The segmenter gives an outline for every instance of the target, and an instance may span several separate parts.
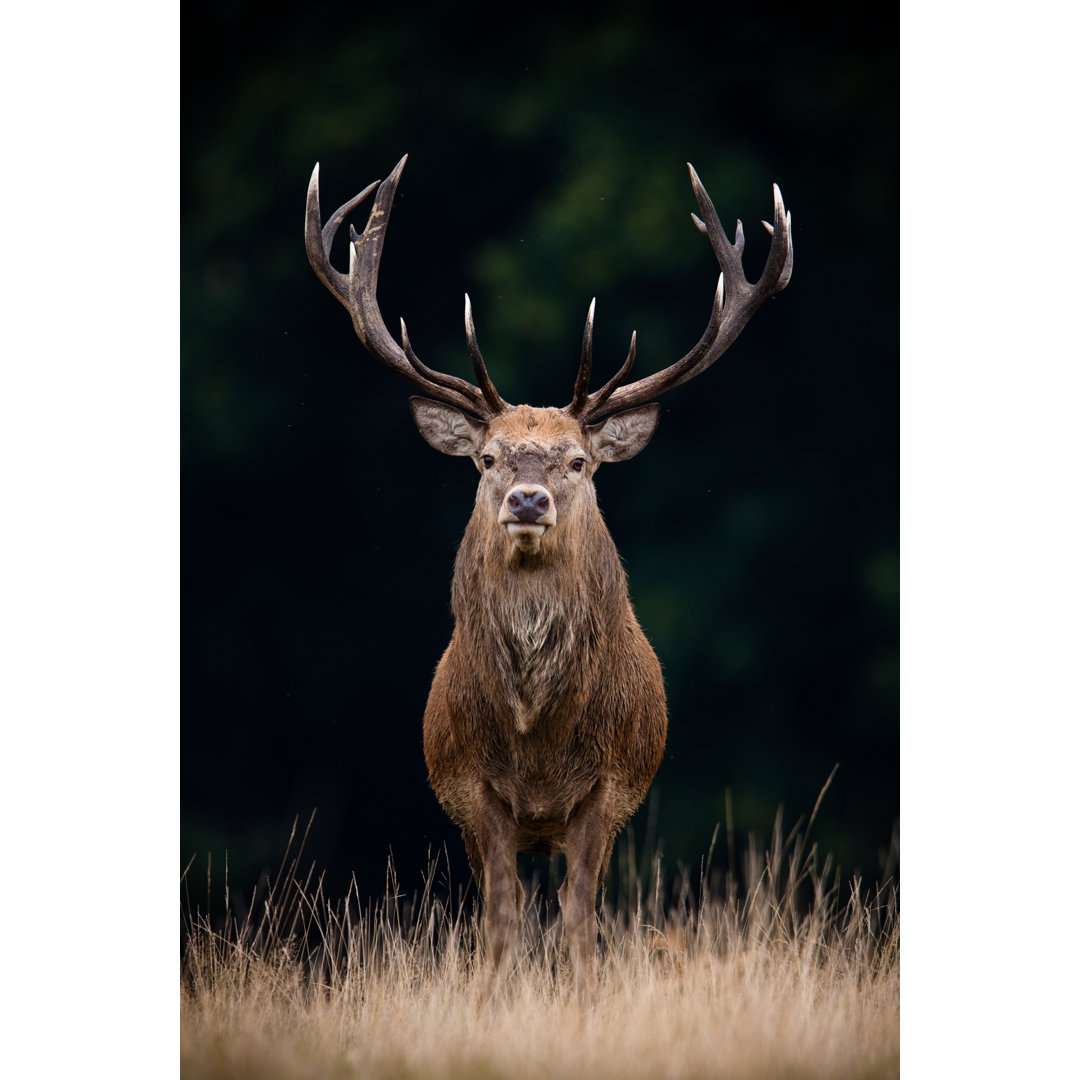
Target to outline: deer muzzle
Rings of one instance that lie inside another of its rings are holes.
[[[546,530],[555,524],[557,515],[554,500],[547,488],[537,484],[519,484],[512,488],[504,498],[499,515],[499,523],[505,527],[509,535],[522,547],[534,547]]]

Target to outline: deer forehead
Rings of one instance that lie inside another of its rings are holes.
[[[586,440],[580,424],[558,409],[519,406],[490,420],[488,427],[488,445],[511,457],[526,454],[537,455],[546,460],[560,460],[572,451],[581,453]]]

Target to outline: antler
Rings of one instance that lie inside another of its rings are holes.
[[[426,395],[468,410],[485,420],[509,408],[495,389],[478,348],[468,295],[465,301],[466,337],[478,386],[458,377],[431,370],[419,360],[411,346],[403,318],[401,322],[401,346],[394,340],[384,324],[376,298],[379,267],[392,204],[407,158],[407,154],[384,181],[371,184],[341,207],[322,225],[319,192],[319,164],[315,165],[308,188],[305,230],[307,256],[317,276],[350,314],[356,334],[372,357],[418,386]],[[377,187],[377,193],[362,236],[350,226],[350,259],[348,276],[336,271],[330,263],[330,249],[337,231],[349,213]]]
[[[685,357],[663,370],[624,386],[635,356],[636,336],[632,336],[629,355],[617,374],[598,391],[588,394],[588,384],[591,366],[591,341],[595,300],[587,318],[581,364],[575,386],[574,400],[564,410],[584,423],[647,402],[667,390],[690,380],[703,372],[725,352],[765,300],[783,289],[790,280],[793,263],[790,213],[785,210],[779,187],[773,184],[774,206],[774,223],[761,222],[772,237],[766,265],[758,282],[751,286],[744,275],[741,258],[745,241],[741,221],[737,221],[734,243],[729,242],[710,198],[692,165],[688,165],[692,184],[702,216],[691,215],[697,228],[708,237],[721,269],[710,319],[702,337]]]

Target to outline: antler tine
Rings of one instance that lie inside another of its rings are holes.
[[[634,363],[636,355],[636,331],[632,332],[628,354],[620,369],[596,392],[589,394],[588,387],[591,377],[592,355],[592,343],[595,309],[595,297],[589,307],[583,339],[581,363],[576,381],[573,401],[562,409],[569,415],[584,420],[599,413],[600,409],[627,377]]]
[[[373,182],[339,208],[323,226],[321,220],[319,181],[320,165],[316,163],[309,182],[307,197],[305,228],[305,242],[309,261],[317,276],[343,305],[348,307],[348,278],[334,269],[329,260],[332,243],[338,229],[346,216],[378,186],[379,181]]]
[[[587,399],[586,406],[580,415],[584,418],[590,418],[595,417],[608,410],[601,408],[608,400],[618,387],[624,382],[633,366],[636,355],[636,331],[633,331],[627,356],[623,364],[613,377],[602,387]]]
[[[315,166],[308,189],[305,231],[308,258],[318,277],[349,312],[355,331],[369,353],[383,365],[403,376],[430,396],[468,410],[485,420],[506,408],[485,372],[479,388],[460,378],[434,371],[421,363],[412,349],[402,322],[402,346],[395,341],[385,326],[377,301],[378,273],[392,204],[407,158],[406,154],[385,180],[369,186],[343,206],[322,226],[319,196],[319,165]],[[359,235],[350,225],[349,271],[346,277],[330,265],[330,250],[335,234],[347,215],[377,186],[378,190],[363,233]]]
[[[376,295],[379,269],[393,200],[407,159],[406,154],[388,177],[380,184],[363,234],[358,236],[354,228],[350,225],[350,300],[349,309],[357,335],[373,355],[389,366],[398,369],[405,358],[402,350],[387,331],[377,304]]]
[[[465,321],[467,345],[479,389],[492,412],[496,414],[507,410],[509,406],[498,393],[488,373],[478,345],[469,294],[465,293]]]
[[[575,384],[573,400],[566,410],[571,416],[576,416],[583,412],[588,402],[592,363],[592,342],[596,302],[595,297],[591,301],[587,315],[583,337],[581,359]]]
[[[793,262],[793,248],[791,240],[791,215],[785,210],[779,187],[773,184],[774,216],[772,226],[765,224],[772,238],[766,264],[758,281],[752,285],[747,281],[742,264],[742,254],[745,242],[741,221],[737,222],[734,243],[728,240],[711,199],[693,167],[688,164],[691,182],[702,216],[691,215],[697,228],[708,237],[721,270],[709,319],[704,334],[683,358],[659,372],[623,386],[619,377],[588,398],[580,414],[583,421],[596,419],[612,412],[642,404],[671,388],[686,382],[703,372],[725,352],[765,300],[784,288],[790,280]]]
[[[400,321],[401,336],[403,352],[412,369],[427,383],[452,391],[459,391],[463,380],[427,367],[418,357],[412,347],[403,317]],[[434,392],[429,387],[425,387],[431,393],[435,396]]]
[[[744,242],[741,221],[737,222],[735,246],[728,240],[712,201],[693,166],[688,163],[691,182],[702,217],[696,222],[700,231],[706,232],[721,268],[721,272],[729,275],[729,280],[735,274],[745,282],[740,258]]]
[[[774,220],[783,220],[786,226],[787,236],[787,249],[786,258],[775,291],[781,291],[790,281],[793,263],[793,244],[791,224],[792,220],[790,212],[785,212],[782,196],[778,185],[774,183],[773,187],[774,197]],[[775,235],[775,227],[762,219],[762,224],[766,229],[771,237]]]
[[[781,291],[790,281],[793,262],[793,246],[791,234],[791,213],[786,211],[779,186],[774,182],[773,187],[774,209],[774,221],[772,225],[762,219],[762,224],[775,242],[778,228],[782,231],[783,243],[771,243],[769,255],[759,283],[774,279],[773,293]]]

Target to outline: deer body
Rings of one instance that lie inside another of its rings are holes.
[[[432,787],[449,815],[461,828],[470,863],[488,901],[487,942],[497,962],[510,944],[523,898],[515,867],[516,852],[567,853],[567,881],[562,898],[565,917],[570,890],[587,924],[617,833],[644,797],[661,760],[668,723],[661,667],[631,609],[625,573],[598,508],[591,476],[598,464],[588,431],[558,410],[520,406],[493,421],[473,444],[482,476],[473,513],[457,555],[452,590],[454,635],[436,670],[424,718],[424,748]],[[539,536],[512,533],[499,519],[513,492],[540,490],[556,520]],[[447,449],[430,414],[450,409],[426,403],[414,408],[423,433],[438,449]],[[645,445],[656,418],[646,412],[627,435]],[[578,966],[588,967],[589,925],[579,926]]]
[[[429,445],[445,454],[470,457],[481,474],[476,501],[456,558],[452,587],[453,636],[435,671],[423,722],[425,755],[432,787],[449,816],[460,826],[470,864],[483,893],[485,944],[497,971],[511,954],[524,897],[515,866],[518,851],[566,855],[566,875],[559,892],[565,934],[580,990],[594,960],[596,933],[595,904],[617,833],[645,796],[662,757],[668,725],[661,667],[631,608],[624,569],[597,505],[593,477],[601,463],[628,460],[646,447],[660,414],[652,397],[701,373],[726,349],[761,303],[788,283],[792,262],[790,219],[774,186],[773,242],[761,279],[751,286],[741,271],[742,227],[730,243],[693,168],[690,176],[705,220],[693,219],[710,240],[722,271],[706,333],[688,355],[660,372],[627,384],[637,337],[622,367],[601,389],[590,392],[593,310],[590,306],[573,402],[562,409],[510,405],[498,395],[481,357],[466,296],[466,336],[477,384],[428,369],[415,354],[402,321],[400,346],[383,325],[375,294],[387,220],[405,159],[380,186],[363,236],[352,232],[349,275],[334,270],[328,258],[333,237],[348,213],[376,187],[371,185],[321,224],[317,165],[309,186],[306,228],[308,258],[317,274],[349,312],[358,335],[371,354],[425,391],[410,400],[414,420]]]

